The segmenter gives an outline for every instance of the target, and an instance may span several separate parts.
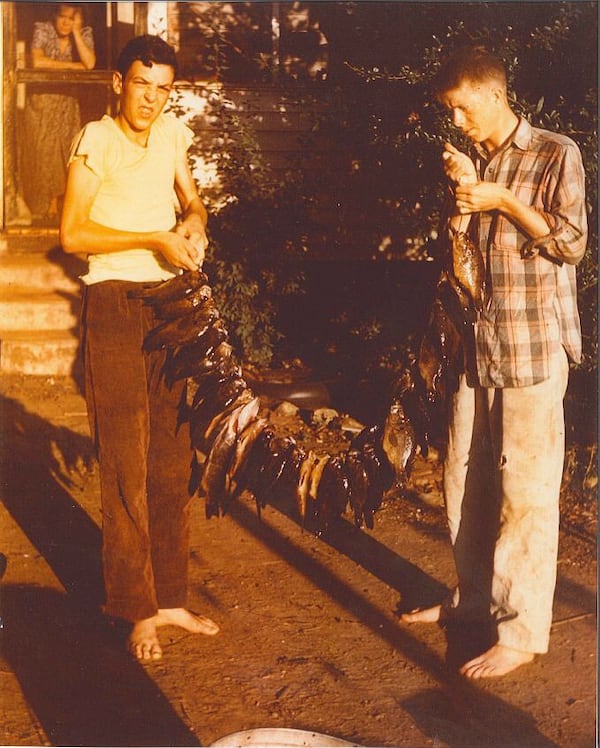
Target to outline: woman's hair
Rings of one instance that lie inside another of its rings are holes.
[[[505,89],[507,84],[506,70],[502,61],[486,47],[481,45],[470,45],[459,48],[452,53],[443,64],[434,82],[435,93],[439,95],[457,88],[465,82],[478,83],[494,80],[500,83]]]
[[[56,4],[56,6],[53,12],[53,17],[55,17],[59,14],[62,7],[74,8],[79,11],[83,14],[84,9],[82,3],[76,2],[61,2]]]
[[[131,39],[122,49],[117,60],[116,68],[124,79],[134,61],[139,60],[147,67],[152,67],[153,64],[159,64],[171,66],[176,77],[177,73],[177,59],[174,49],[166,42],[158,36],[146,34]]]

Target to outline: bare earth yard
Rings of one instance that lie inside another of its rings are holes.
[[[217,638],[195,637],[164,628],[165,657],[158,663],[142,666],[124,653],[123,633],[100,617],[100,505],[97,468],[93,460],[83,400],[72,380],[6,376],[0,378],[2,449],[0,551],[8,561],[1,588],[0,739],[1,745],[160,746],[205,746],[229,733],[259,727],[301,728],[334,735],[364,746],[537,747],[591,748],[596,742],[596,512],[566,491],[551,649],[548,655],[498,681],[471,683],[455,675],[453,665],[478,646],[472,631],[399,625],[396,610],[437,599],[454,578],[440,495],[440,467],[434,458],[418,461],[409,494],[387,502],[376,516],[374,530],[357,530],[349,520],[321,538],[300,527],[293,506],[266,507],[260,520],[252,501],[242,498],[227,517],[206,519],[201,501],[194,503],[190,607],[214,618],[222,627]]]

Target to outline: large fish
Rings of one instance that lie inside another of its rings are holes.
[[[485,290],[485,265],[482,253],[465,232],[456,231],[452,239],[452,270],[454,277],[460,286],[468,295],[475,311],[479,312],[483,310]]]

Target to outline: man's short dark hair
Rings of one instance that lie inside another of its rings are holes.
[[[469,45],[456,49],[443,64],[434,82],[435,91],[438,96],[459,87],[465,82],[476,83],[492,80],[498,80],[506,89],[507,81],[506,68],[501,60],[487,48],[482,45]]]
[[[145,34],[136,37],[127,42],[121,51],[116,64],[116,68],[124,79],[134,61],[139,60],[147,67],[152,67],[153,64],[167,65],[172,67],[176,78],[177,72],[177,60],[175,52],[172,46],[156,35]]]

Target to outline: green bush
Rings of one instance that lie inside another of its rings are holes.
[[[584,369],[591,372],[597,368],[597,72],[596,67],[597,3],[587,2],[479,3],[318,2],[310,5],[330,44],[328,80],[306,87],[297,84],[292,93],[298,99],[316,97],[327,105],[306,136],[305,148],[287,174],[275,174],[265,162],[254,132],[221,97],[215,97],[211,114],[219,138],[211,143],[196,142],[196,152],[215,161],[221,178],[221,192],[215,201],[210,226],[215,290],[246,358],[265,366],[281,353],[281,333],[276,324],[280,301],[303,290],[303,265],[305,258],[353,257],[383,262],[397,260],[434,260],[439,254],[437,231],[445,187],[439,156],[445,140],[464,146],[428,90],[444,54],[464,42],[483,41],[492,45],[508,64],[516,108],[536,124],[568,134],[579,143],[586,167],[590,234],[587,253],[578,270],[584,341]],[[338,349],[346,338],[363,357],[363,371],[389,365],[399,351],[415,345],[415,330],[391,329],[384,310],[361,319],[361,309],[346,308],[334,313]],[[329,157],[316,172],[308,157],[313,139],[329,142]]]

